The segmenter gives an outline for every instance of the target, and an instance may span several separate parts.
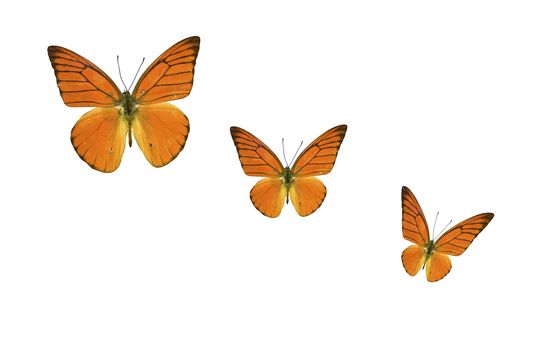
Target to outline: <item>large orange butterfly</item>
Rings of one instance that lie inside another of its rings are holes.
[[[439,280],[446,276],[451,270],[451,262],[448,255],[457,256],[461,255],[469,246],[481,231],[487,226],[494,216],[494,213],[482,213],[465,220],[454,226],[434,241],[430,239],[428,227],[424,214],[416,198],[413,194],[410,189],[404,186],[402,189],[402,229],[404,238],[409,241],[415,243],[404,250],[401,257],[403,265],[407,273],[412,276],[416,275],[420,269],[425,267],[427,280],[432,283]]]
[[[96,107],[82,116],[72,129],[71,141],[78,155],[91,167],[102,172],[113,172],[120,164],[125,146],[126,136],[132,146],[132,133],[147,160],[155,167],[164,166],[176,158],[184,146],[189,132],[189,121],[182,111],[170,104],[165,102],[186,97],[190,93],[193,83],[194,69],[201,39],[195,36],[180,41],[168,49],[151,64],[142,75],[131,94],[127,89],[122,93],[110,77],[89,60],[65,48],[54,46],[48,47],[48,54],[54,70],[62,99],[68,107]]]
[[[316,139],[299,155],[291,168],[287,164],[285,168],[272,150],[256,137],[250,133],[238,127],[231,127],[230,132],[237,150],[242,167],[246,175],[265,177],[254,185],[250,193],[250,197],[253,204],[262,214],[273,218],[278,216],[283,208],[284,202],[288,203],[290,198],[299,216],[308,216],[320,207],[326,195],[326,188],[322,182],[314,176],[327,174],[332,170],[341,144],[346,134],[347,125],[339,125],[327,131]]]

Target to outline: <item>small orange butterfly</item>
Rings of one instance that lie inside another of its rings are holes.
[[[465,220],[454,226],[434,241],[430,239],[428,227],[424,214],[416,198],[413,194],[410,189],[404,186],[402,189],[402,225],[403,237],[409,241],[415,243],[404,250],[401,257],[403,265],[407,273],[412,276],[416,275],[420,269],[425,267],[427,280],[432,283],[439,280],[446,276],[451,270],[451,262],[448,255],[457,256],[461,255],[478,235],[489,223],[494,217],[494,213],[482,213]]]
[[[133,134],[146,159],[155,167],[164,166],[176,158],[184,146],[189,132],[189,121],[182,111],[170,104],[164,102],[183,98],[189,95],[193,84],[194,69],[201,39],[194,35],[177,43],[168,49],[151,64],[142,75],[131,94],[128,88],[122,93],[110,77],[89,60],[65,48],[54,46],[48,47],[48,54],[55,74],[62,99],[68,107],[96,107],[82,116],[71,131],[71,141],[77,153],[90,167],[103,172],[114,172],[120,164],[124,150],[127,135],[131,147]]]
[[[242,167],[246,175],[266,177],[254,185],[250,193],[251,200],[255,207],[264,215],[274,218],[278,216],[283,208],[284,202],[288,203],[289,198],[300,216],[308,216],[320,207],[326,195],[326,189],[323,183],[314,176],[327,174],[332,170],[341,144],[346,134],[347,125],[339,125],[327,131],[316,139],[298,156],[291,169],[288,165],[284,167],[273,151],[254,135],[238,127],[231,127],[230,132],[237,150]]]

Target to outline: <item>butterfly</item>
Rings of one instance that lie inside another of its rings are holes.
[[[284,167],[273,151],[255,136],[245,130],[238,127],[231,127],[230,132],[238,153],[239,159],[246,175],[265,177],[255,184],[250,192],[250,197],[253,204],[263,215],[274,218],[278,216],[283,208],[284,202],[288,203],[290,199],[300,217],[310,215],[320,207],[326,195],[326,188],[322,182],[314,176],[327,174],[332,170],[341,144],[346,134],[347,125],[339,125],[327,131],[316,139],[299,155],[291,168],[288,165]]]
[[[165,102],[183,98],[189,95],[193,84],[194,69],[201,39],[195,35],[176,43],[156,59],[144,72],[131,93],[127,87],[123,94],[110,77],[94,64],[76,53],[65,48],[57,46],[48,46],[48,54],[55,74],[62,99],[68,107],[95,107],[80,118],[71,131],[71,142],[76,152],[90,167],[103,172],[114,172],[120,164],[128,135],[128,146],[132,146],[132,134],[147,160],[155,167],[161,167],[174,160],[184,147],[189,131],[189,120],[177,107]]]
[[[413,194],[410,189],[404,186],[402,189],[402,225],[403,237],[409,241],[415,243],[404,250],[401,257],[403,265],[407,273],[412,276],[416,275],[421,268],[425,268],[428,282],[435,282],[445,277],[451,271],[451,261],[448,255],[457,256],[461,255],[478,235],[489,223],[494,217],[494,213],[484,213],[476,215],[461,222],[451,228],[434,241],[430,239],[428,227],[424,214],[416,198]]]

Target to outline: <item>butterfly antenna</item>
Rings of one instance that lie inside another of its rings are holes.
[[[301,147],[303,143],[303,142],[302,140],[294,155],[292,159],[292,162],[291,162],[293,165],[293,160],[294,162],[296,155],[297,157],[298,152]]]
[[[124,84],[124,80],[123,80],[120,66],[119,59],[119,55],[117,55],[117,64],[119,72],[120,79],[123,85],[127,92],[128,90],[125,83]]]
[[[434,238],[435,236],[435,230],[437,219],[438,219],[439,211],[438,211],[436,215],[436,218],[435,218],[432,234]]]
[[[287,161],[285,152],[284,143],[284,138],[282,138],[282,144],[283,156],[286,163],[286,167],[289,167],[289,165]]]
[[[440,236],[442,232],[444,232],[447,227],[451,224],[452,220],[452,218],[443,229],[440,233],[439,236]]]
[[[145,58],[144,56],[135,75],[135,77],[134,77],[132,82],[129,87],[128,91],[130,91],[131,88],[135,81],[137,76],[138,76],[138,72],[139,73],[142,66],[145,60]]]

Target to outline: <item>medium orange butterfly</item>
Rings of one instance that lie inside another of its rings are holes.
[[[300,216],[308,216],[320,207],[326,195],[326,188],[322,182],[314,176],[327,174],[332,170],[341,144],[346,134],[347,125],[339,125],[327,131],[316,139],[299,155],[291,168],[287,164],[285,168],[272,150],[256,137],[250,133],[238,127],[231,127],[230,131],[243,169],[246,175],[266,177],[256,183],[250,192],[250,198],[255,207],[264,215],[274,218],[279,215],[285,202],[291,201]]]
[[[402,229],[404,238],[409,241],[415,243],[404,250],[401,257],[403,265],[407,273],[412,276],[416,275],[421,268],[425,268],[428,282],[434,282],[439,280],[446,276],[451,270],[451,262],[448,255],[457,256],[461,255],[478,235],[489,223],[494,217],[494,213],[484,213],[476,215],[459,223],[451,228],[434,241],[430,239],[428,227],[425,217],[418,201],[409,188],[404,186],[402,189]]]
[[[62,99],[68,107],[96,107],[82,116],[71,131],[71,141],[77,153],[90,167],[103,172],[114,172],[120,164],[125,146],[126,136],[132,146],[132,133],[147,160],[155,167],[161,167],[174,160],[184,147],[189,131],[189,121],[182,111],[170,104],[164,102],[183,98],[189,95],[193,84],[194,69],[201,39],[193,36],[176,43],[155,60],[142,75],[131,94],[128,88],[122,93],[108,75],[88,60],[70,50],[57,46],[49,46],[48,53],[55,74]]]

